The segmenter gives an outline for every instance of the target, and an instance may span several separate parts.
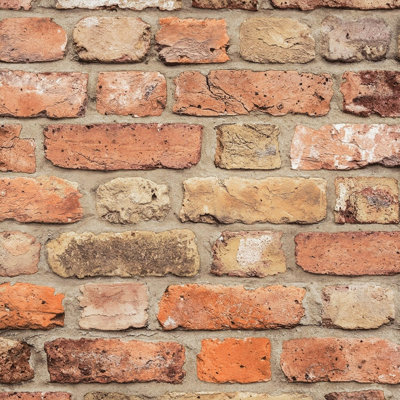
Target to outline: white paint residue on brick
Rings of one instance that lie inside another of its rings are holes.
[[[267,235],[263,235],[263,236],[251,238],[241,238],[238,249],[236,259],[239,264],[245,266],[251,265],[261,261],[263,252],[268,245],[272,242],[272,238]]]

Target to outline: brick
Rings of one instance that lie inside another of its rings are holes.
[[[281,163],[278,138],[280,131],[276,125],[262,124],[228,124],[216,126],[217,136],[217,144],[215,156],[215,162],[216,166],[226,169],[273,169],[280,168]]]
[[[97,93],[97,100],[96,107],[98,112],[102,114],[127,115],[131,115],[135,117],[154,116],[158,116],[162,114],[166,104],[167,89],[165,77],[161,73],[157,72],[127,71],[120,71],[116,72],[103,72],[98,74]]]
[[[168,393],[162,396],[160,400],[312,400],[311,396],[300,394],[292,394],[272,395],[265,393],[252,393],[246,392],[240,391],[242,392],[236,392],[220,393],[216,392],[210,393],[206,393],[202,392],[198,393]],[[89,400],[103,400],[101,399],[86,399]],[[114,399],[117,400],[126,400],[124,399]],[[113,398],[108,400],[114,400]]]
[[[391,33],[390,29],[383,19],[375,18],[366,18],[354,20],[343,20],[337,17],[330,16],[324,19],[322,26],[321,44],[323,57],[330,61],[355,62],[366,60],[373,61],[384,59],[389,48],[391,37]]]
[[[99,186],[96,191],[96,207],[98,215],[109,222],[122,224],[137,223],[141,221],[156,220],[163,220],[169,212],[171,207],[168,193],[169,190],[167,185],[159,185],[152,181],[138,177],[131,178],[117,178]]]
[[[91,392],[84,395],[84,400],[141,400],[142,398],[138,396],[125,394],[126,393],[106,392]]]
[[[64,325],[64,309],[62,303],[65,295],[61,294],[54,295],[55,289],[51,287],[41,286],[25,283],[16,283],[12,285],[9,283],[0,284],[0,329],[48,329]]]
[[[13,277],[18,275],[33,274],[38,271],[38,265],[40,257],[40,253],[41,245],[34,236],[18,231],[4,231],[0,233],[0,276]]]
[[[400,165],[400,125],[370,124],[336,124],[334,125],[326,125],[316,130],[303,125],[296,125],[291,147],[291,163],[292,169],[307,170],[317,170],[321,169],[334,170],[347,170],[360,168],[374,164],[378,164],[388,167],[394,167]]]
[[[250,338],[240,339],[228,338],[224,340],[214,339],[202,340],[201,347],[201,351],[197,356],[197,374],[199,379],[206,382],[221,383],[248,383],[268,381],[271,379],[271,366],[270,362],[271,352],[271,348],[270,341],[265,338]]]
[[[270,114],[275,116],[290,114],[306,114],[312,116],[320,116],[325,115],[329,112],[331,99],[333,94],[331,75],[324,74],[299,73],[295,71],[266,71],[234,70],[213,70],[206,76],[197,71],[187,71],[180,74],[175,80],[176,87],[173,111],[178,114],[201,116],[240,115],[248,114],[253,111]]]
[[[102,9],[107,8],[112,9],[121,8],[119,9],[142,10],[148,8],[157,8],[161,10],[173,10],[180,9],[182,5],[181,0],[57,0],[56,4],[56,8],[61,9],[71,9],[75,8],[90,9]]]
[[[71,400],[71,394],[63,392],[0,392],[0,400]]]
[[[340,177],[335,179],[336,197],[336,204],[334,212],[336,223],[379,223],[384,224],[395,223],[399,223],[399,197],[398,184],[397,180],[392,178],[362,177],[350,177],[348,178]]]
[[[315,57],[315,41],[311,34],[311,29],[306,25],[294,19],[288,18],[251,18],[242,23],[240,29],[240,54],[242,58],[248,61],[260,63],[306,63],[312,61]]]
[[[53,164],[65,168],[100,170],[118,170],[127,169],[138,170],[160,168],[171,168],[176,169],[189,168],[199,162],[201,155],[202,133],[203,128],[199,125],[181,124],[107,124],[85,125],[51,125],[44,129],[45,141],[45,155]],[[64,145],[68,141],[68,148]]]
[[[396,384],[400,382],[400,346],[386,340],[376,338],[358,339],[352,338],[348,339],[338,338],[304,338],[284,341],[281,356],[281,367],[289,382],[348,382]]]
[[[33,0],[0,0],[0,9],[20,10],[23,9],[23,10],[27,10],[31,9],[31,4]]]
[[[181,383],[185,375],[183,368],[185,357],[185,351],[182,345],[172,342],[146,342],[133,340],[125,342],[115,339],[84,339],[76,340],[60,338],[50,342],[45,343],[44,347],[47,354],[47,363],[51,382],[64,383],[106,383],[115,382],[120,383],[153,381],[171,383]]]
[[[58,238],[47,243],[48,262],[52,270],[57,274],[63,277],[76,277],[80,278],[102,276],[117,276],[121,277],[144,276],[163,276],[169,273],[178,276],[195,276],[199,270],[200,262],[194,232],[184,229],[182,230],[172,230],[158,233],[145,231],[128,231],[120,233],[101,233],[97,235],[92,233],[80,233],[70,232],[61,234]]]
[[[31,351],[29,346],[26,342],[17,341],[0,337],[0,383],[12,384],[19,383],[30,380],[34,377],[34,371],[31,367],[29,361],[30,361]]]
[[[73,35],[74,43],[79,59],[84,61],[109,63],[138,62],[143,61],[150,48],[151,32],[150,25],[139,18],[127,17],[100,17],[92,16],[81,19],[74,28]]]
[[[67,34],[61,26],[53,22],[51,18],[30,18],[5,18],[0,21],[0,35],[3,39],[0,43],[0,61],[18,63],[50,61],[59,60],[64,57],[67,41]]]
[[[343,82],[340,89],[343,95],[343,111],[349,113],[365,117],[376,113],[382,117],[400,117],[400,87],[398,83],[400,80],[400,72],[394,71],[361,71],[359,72],[345,72],[343,75]]]
[[[141,328],[147,326],[148,316],[147,312],[148,304],[148,297],[146,285],[141,283],[131,282],[133,283],[103,283],[87,284],[81,287],[82,296],[80,299],[80,306],[83,308],[79,322],[80,329],[94,329],[112,331],[129,329],[130,328]]]
[[[208,63],[224,63],[230,59],[226,52],[229,41],[225,19],[205,19],[203,20],[190,18],[186,19],[180,19],[173,16],[168,18],[159,18],[160,29],[155,36],[159,57],[165,64],[185,64]]]
[[[394,295],[393,291],[379,286],[369,285],[358,286],[352,285],[344,285],[340,286],[327,286],[322,291],[322,304],[323,308],[322,315],[322,321],[324,326],[331,327],[336,327],[346,329],[373,329],[389,323],[394,320],[395,315],[394,300]]]
[[[244,231],[234,232],[224,231],[216,241],[213,247],[213,260],[210,273],[220,276],[224,275],[240,277],[265,277],[271,275],[275,275],[286,271],[286,261],[281,242],[282,232],[260,231]]]
[[[34,139],[21,139],[19,138],[22,127],[21,125],[0,125],[0,171],[5,172],[9,171],[14,172],[34,173],[36,170],[35,147],[35,143]]]
[[[38,73],[20,71],[2,70],[0,73],[0,116],[21,117],[35,117],[66,118],[82,116],[85,110],[87,99],[87,92],[88,74],[73,72],[60,72]]]
[[[0,221],[11,219],[22,222],[63,223],[73,223],[83,218],[83,211],[79,200],[82,195],[77,188],[77,184],[54,176],[43,176],[36,178],[4,178],[0,179]]]
[[[241,9],[255,11],[257,10],[258,0],[192,0],[192,7],[198,8],[213,9]]]
[[[281,8],[298,8],[302,10],[312,10],[316,8],[324,7],[341,8],[352,8],[364,10],[383,9],[393,9],[400,8],[400,3],[396,0],[271,0],[272,4],[276,7]]]
[[[252,224],[257,222],[284,223],[315,223],[325,218],[326,212],[326,182],[321,179],[314,179],[279,177],[270,177],[262,180],[248,179],[236,177],[228,178],[222,181],[215,177],[206,178],[191,178],[184,181],[184,197],[183,204],[180,214],[181,221],[203,222],[210,223],[221,223],[225,224],[239,222],[247,224]]]
[[[339,392],[332,393],[325,395],[325,400],[385,400],[384,392],[380,390],[365,390],[367,391],[349,392],[343,392],[337,393]]]
[[[297,287],[271,286],[248,290],[241,286],[230,287],[219,285],[207,285],[189,284],[187,285],[172,285],[168,287],[160,302],[159,307],[158,319],[164,330],[170,330],[178,328],[193,330],[255,329],[275,329],[283,327],[288,328],[298,325],[304,314],[302,302],[307,290]]]
[[[400,273],[400,260],[398,256],[400,253],[400,232],[342,232],[330,233],[308,232],[299,234],[295,237],[296,247],[296,261],[299,266],[306,271],[311,273],[350,276],[375,275],[392,275]]]

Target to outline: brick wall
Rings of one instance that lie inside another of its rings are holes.
[[[400,0],[192,0],[77,0],[0,0],[0,332],[0,400],[365,400],[400,399],[399,289],[400,253],[398,171],[400,163],[400,77],[398,55]]]

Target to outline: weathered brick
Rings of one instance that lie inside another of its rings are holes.
[[[57,0],[56,7],[60,9],[71,9],[75,8],[92,9],[100,9],[109,8],[113,9],[118,8],[136,10],[142,10],[148,8],[157,8],[161,10],[175,10],[181,8],[181,0]]]
[[[299,114],[306,114],[312,116],[320,116],[325,115],[329,112],[331,99],[333,94],[331,75],[324,74],[299,73],[295,71],[261,71],[239,70],[213,70],[206,76],[197,71],[187,71],[180,74],[175,80],[176,87],[175,94],[175,103],[173,107],[174,113],[199,116],[238,115],[248,114],[253,111],[274,115]]]
[[[47,245],[48,261],[51,268],[55,273],[63,277],[76,277],[81,278],[99,276],[118,276],[122,277],[143,276],[163,276],[169,273],[178,276],[193,276],[197,274],[200,264],[199,256],[193,231],[188,230],[172,230],[158,233],[143,231],[128,231],[120,233],[102,233],[97,235],[92,233],[79,233],[71,232],[62,234],[56,239],[50,241]]]
[[[61,26],[53,22],[51,18],[38,18],[31,17],[27,18],[6,18],[0,21],[0,35],[2,39],[0,42],[0,61],[5,62],[13,62],[17,63],[30,62],[52,61],[62,59],[64,55],[67,43],[67,34]]]
[[[281,242],[282,232],[258,231],[246,231],[234,232],[224,231],[214,244],[213,249],[213,262],[211,268],[211,273],[220,276],[224,275],[242,277],[264,277],[281,273],[286,271],[286,261]]]
[[[21,71],[2,70],[0,73],[0,116],[23,117],[36,117],[43,116],[51,118],[65,118],[82,116],[85,110],[87,99],[87,92],[88,74],[73,72],[59,72],[37,73]]]
[[[219,63],[223,63],[230,59],[226,52],[229,41],[229,37],[227,33],[226,23],[224,19],[205,19],[203,20],[190,18],[186,19],[181,19],[173,17],[159,19],[160,28],[155,37],[160,59],[167,64]]]
[[[400,72],[394,71],[381,71],[344,72],[343,77],[344,82],[341,85],[341,91],[343,95],[343,111],[349,113],[365,117],[373,114],[377,114],[383,117],[400,117]]]
[[[24,10],[28,10],[31,8],[31,4],[33,0],[0,0],[0,9],[5,9],[18,10],[22,9]]]
[[[181,383],[185,375],[183,368],[185,357],[185,351],[182,345],[172,342],[155,342],[131,341],[123,342],[117,339],[85,339],[75,340],[62,338],[45,343],[44,347],[47,354],[47,363],[51,382],[64,383],[105,383],[116,382],[120,383],[153,381],[171,383]]]
[[[296,247],[296,261],[299,266],[308,272],[319,274],[358,276],[365,275],[392,275],[400,273],[400,232],[344,232],[330,233],[308,232],[299,234],[295,237]]]
[[[147,312],[148,304],[148,297],[146,285],[141,283],[131,282],[133,283],[104,283],[86,284],[80,288],[83,295],[80,299],[80,305],[83,309],[79,322],[79,326],[83,329],[94,329],[112,331],[146,327],[148,318]]]
[[[257,10],[258,0],[192,0],[192,7],[210,9],[221,9],[225,8],[230,9],[241,9],[255,11]]]
[[[127,71],[119,71],[117,72],[103,72],[98,74],[97,93],[97,100],[96,107],[98,112],[102,114],[129,115],[136,117],[153,116],[157,116],[161,115],[165,107],[167,94],[165,77],[161,73],[157,72]]]
[[[377,383],[396,384],[400,382],[400,346],[389,341],[377,338],[366,339],[320,338],[303,338],[284,341],[281,356],[281,367],[289,382],[347,382],[352,381],[364,383]]]
[[[350,177],[348,178],[340,177],[335,179],[336,197],[336,204],[334,212],[336,223],[379,223],[384,224],[395,223],[399,223],[399,200],[398,181],[392,178],[362,177]]]
[[[22,127],[21,125],[0,125],[0,171],[5,172],[9,171],[14,172],[34,173],[36,170],[35,147],[35,143],[34,139],[21,139],[19,138]]]
[[[242,23],[240,29],[240,53],[243,58],[248,61],[262,63],[305,63],[309,62],[315,58],[315,41],[311,34],[311,29],[305,24],[290,18],[271,18],[251,18]]]
[[[373,164],[379,164],[389,167],[400,166],[400,125],[371,124],[336,124],[334,125],[326,125],[316,130],[303,125],[296,126],[291,147],[291,161],[292,169],[309,170],[325,169],[330,170],[342,170],[357,169]]]
[[[380,390],[365,390],[367,391],[349,392],[343,392],[337,393],[339,392],[332,393],[325,395],[325,400],[385,400],[384,392]]]
[[[126,17],[102,17],[90,16],[80,20],[75,27],[73,33],[74,44],[79,58],[84,61],[105,62],[138,62],[143,61],[150,48],[151,33],[150,26],[140,18]]]
[[[29,361],[30,361],[31,351],[29,346],[26,342],[17,341],[0,337],[0,383],[12,384],[19,383],[30,380],[34,377],[34,371],[31,367]]]
[[[329,286],[324,288],[322,292],[322,304],[323,308],[322,317],[322,321],[324,326],[341,328],[346,329],[370,329],[377,328],[394,320],[395,315],[394,298],[394,294],[392,290],[378,286],[370,285],[357,286],[353,285],[347,285],[343,286]]]
[[[167,185],[159,185],[152,181],[138,177],[130,178],[117,178],[99,186],[96,191],[96,209],[100,217],[112,223],[119,223],[123,224],[136,223],[153,219],[158,220],[163,220],[170,210],[169,190]]]
[[[329,16],[322,22],[322,32],[321,39],[322,53],[325,58],[330,61],[357,62],[365,59],[368,60],[377,61],[385,58],[387,52],[390,44],[391,37],[391,33],[390,29],[383,19],[375,18],[366,18],[355,20],[343,20],[337,17]]]
[[[21,222],[65,223],[72,223],[81,219],[83,215],[83,211],[79,200],[82,195],[77,188],[77,184],[54,176],[43,176],[35,178],[4,178],[0,179],[0,221],[11,219]]]
[[[270,362],[271,352],[271,348],[270,341],[265,338],[248,338],[242,339],[228,338],[224,340],[214,339],[202,340],[201,347],[201,351],[197,356],[197,374],[199,379],[203,381],[217,383],[247,383],[269,381],[271,378],[271,366]]]
[[[107,124],[85,125],[51,125],[44,129],[45,141],[45,156],[55,165],[66,168],[100,170],[138,169],[169,168],[178,169],[191,167],[199,162],[201,155],[202,133],[202,126],[185,124]],[[68,146],[64,146],[67,141]]]
[[[51,287],[39,286],[27,283],[16,283],[12,285],[9,283],[0,284],[0,329],[48,329],[64,325],[64,309],[62,303],[65,295],[61,294],[54,295],[55,289]]]
[[[0,400],[71,400],[71,394],[63,392],[0,392]]]
[[[12,277],[25,274],[33,274],[37,272],[40,255],[41,244],[37,242],[35,237],[19,231],[5,231],[0,233],[0,276]]]
[[[218,167],[228,169],[271,169],[280,168],[281,163],[278,138],[280,131],[278,127],[274,125],[264,124],[228,124],[216,126],[217,136],[217,144],[215,156],[215,163]]]
[[[265,393],[252,393],[242,391],[238,392],[218,393],[219,392],[206,393],[202,392],[198,393],[168,393],[162,396],[160,400],[312,400],[311,396],[300,394],[292,394],[272,395]],[[102,399],[86,399],[89,400],[104,400]],[[117,400],[129,400],[127,399],[114,399]],[[106,399],[109,400],[115,400],[113,399]]]
[[[298,8],[302,10],[310,10],[321,7],[346,8],[352,8],[365,10],[382,9],[391,9],[400,8],[400,4],[398,0],[271,0],[273,5],[280,8]]]
[[[326,182],[322,179],[314,179],[279,177],[272,177],[260,180],[232,177],[222,181],[215,177],[207,178],[190,178],[184,182],[184,196],[183,205],[179,216],[183,222],[187,221],[225,224],[239,222],[250,224],[258,222],[283,223],[312,223],[320,221],[326,217]]]
[[[248,290],[241,286],[230,287],[219,285],[207,285],[189,284],[184,286],[174,285],[169,286],[160,301],[158,319],[164,330],[170,330],[178,328],[193,330],[253,329],[276,329],[282,327],[289,328],[298,325],[304,314],[304,309],[301,303],[307,290],[297,287],[271,286]]]

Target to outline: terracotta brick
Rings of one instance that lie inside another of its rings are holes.
[[[27,274],[33,274],[37,272],[40,255],[41,244],[36,239],[34,236],[18,231],[4,231],[0,233],[0,276],[5,276],[10,277]]]
[[[213,70],[206,76],[197,71],[187,71],[180,74],[175,80],[176,87],[173,111],[178,114],[201,116],[236,115],[244,115],[255,111],[272,115],[305,114],[312,116],[320,116],[325,115],[329,112],[331,99],[333,94],[331,76],[327,74],[318,75],[309,73],[299,73],[295,71],[266,71],[234,70]]]
[[[223,63],[230,59],[226,52],[229,41],[225,19],[205,19],[203,20],[190,18],[186,19],[181,19],[174,17],[168,18],[160,18],[159,22],[160,28],[155,37],[160,59],[167,64],[184,64],[207,63]]]
[[[82,116],[85,110],[87,99],[87,92],[88,74],[73,72],[59,72],[37,73],[21,71],[1,70],[0,75],[0,116],[23,117],[36,117],[43,116],[51,118],[65,118]]]
[[[64,309],[62,303],[65,295],[61,294],[54,295],[55,289],[51,287],[41,286],[25,283],[16,283],[12,285],[9,283],[0,284],[0,329],[48,329],[64,325]]]
[[[65,168],[100,170],[117,170],[128,169],[137,170],[159,168],[171,168],[175,169],[188,168],[198,163],[201,156],[202,132],[203,128],[199,125],[181,124],[107,124],[85,125],[51,125],[44,129],[45,141],[45,155],[53,164]],[[64,146],[67,141],[69,146]]]
[[[70,182],[54,176],[44,176],[36,178],[4,178],[0,179],[0,221],[11,219],[21,222],[65,223],[72,223],[82,219],[83,213],[79,199],[83,195],[78,191],[76,183]]]
[[[142,10],[148,8],[157,8],[161,10],[173,10],[180,9],[182,4],[181,0],[56,0],[56,8],[61,9],[71,9],[75,8],[90,9],[102,9],[107,8],[112,9],[121,8],[119,9]]]
[[[340,177],[335,179],[336,197],[336,204],[334,214],[336,223],[379,223],[384,224],[395,223],[399,223],[399,200],[398,181],[392,178],[362,177],[350,177],[348,178]]]
[[[192,7],[210,9],[225,9],[223,8],[232,9],[241,9],[255,11],[257,10],[258,0],[192,0]]]
[[[101,276],[118,276],[122,277],[145,276],[163,276],[169,273],[178,276],[194,276],[199,272],[200,261],[194,233],[190,230],[178,229],[158,233],[147,231],[128,231],[120,233],[111,232],[98,234],[69,232],[61,234],[57,239],[52,240],[47,243],[48,262],[52,270],[57,274],[63,277],[75,277],[79,278]]]
[[[67,34],[61,26],[53,22],[51,18],[36,18],[30,17],[28,18],[6,18],[0,21],[0,35],[2,39],[0,42],[0,61],[5,62],[17,62],[15,63],[50,61],[63,59],[67,43]]]
[[[334,125],[326,125],[316,130],[303,125],[296,125],[291,147],[291,163],[292,169],[307,170],[317,170],[321,169],[334,170],[345,170],[361,168],[373,164],[378,164],[388,167],[394,167],[400,165],[400,125],[372,124],[336,124]]]
[[[35,143],[34,139],[21,139],[19,138],[22,127],[21,125],[0,125],[0,171],[5,172],[9,171],[14,172],[34,173],[36,170],[35,147]]]
[[[284,341],[281,356],[281,367],[289,382],[348,382],[398,384],[400,380],[400,346],[386,340],[375,338],[368,339],[318,338],[306,338]]]
[[[164,330],[170,330],[178,328],[193,330],[255,329],[275,329],[283,327],[289,328],[298,325],[304,314],[302,303],[306,290],[298,287],[270,286],[249,290],[241,286],[230,287],[219,285],[207,285],[189,284],[184,286],[175,285],[169,286],[160,301],[158,319]]]
[[[270,362],[271,352],[271,347],[269,339],[263,338],[253,338],[239,339],[229,338],[224,340],[214,339],[210,339],[202,340],[201,351],[197,356],[197,374],[199,379],[203,381],[217,383],[248,383],[268,381],[271,379],[271,366]]]
[[[377,114],[383,117],[400,117],[400,72],[394,71],[384,71],[379,71],[344,72],[343,76],[343,82],[341,85],[341,91],[343,95],[343,111],[349,113],[361,116],[366,117],[372,114]]]
[[[102,114],[127,115],[131,115],[135,117],[154,116],[158,116],[162,114],[166,103],[167,89],[165,77],[161,73],[157,72],[127,71],[120,71],[116,72],[103,72],[98,74],[97,93],[97,100],[96,107],[98,112]]]
[[[343,392],[337,393],[339,392],[332,393],[325,395],[325,400],[385,400],[384,392],[380,390],[365,390],[367,391],[349,392]]]
[[[33,0],[0,0],[0,9],[2,9],[21,10],[19,9],[27,10],[31,9],[31,4]]]
[[[286,261],[281,242],[282,232],[260,231],[246,231],[234,232],[224,231],[216,241],[213,247],[213,262],[211,268],[211,273],[220,276],[224,275],[242,277],[265,277],[271,275],[275,275],[286,271]]]
[[[71,400],[71,394],[63,392],[0,392],[0,400]]]
[[[346,8],[352,8],[364,10],[383,9],[391,9],[400,8],[400,3],[396,0],[271,0],[272,4],[276,7],[283,8],[298,8],[302,10],[310,10],[321,7]]]
[[[252,224],[257,222],[284,223],[312,223],[320,221],[326,217],[326,182],[322,179],[313,179],[278,177],[271,177],[260,180],[235,177],[228,178],[222,181],[215,177],[207,178],[191,178],[184,181],[184,197],[183,204],[180,214],[181,221],[203,222],[210,223],[222,223],[226,224],[238,222]]]
[[[394,320],[395,315],[394,294],[392,290],[378,286],[372,285],[365,285],[361,286],[351,285],[343,285],[339,286],[328,286],[322,289],[322,304],[323,308],[322,315],[322,321],[324,326],[331,327],[336,327],[346,329],[373,329],[389,323]]]
[[[301,394],[292,394],[288,393],[280,395],[271,395],[264,392],[260,393],[246,392],[241,391],[239,392],[229,392],[225,393],[215,392],[207,393],[203,392],[193,393],[178,393],[174,392],[163,395],[159,400],[313,400],[310,396]],[[128,399],[105,399],[108,400],[130,400]],[[84,399],[87,400],[104,400],[102,399]]]
[[[30,361],[31,351],[29,346],[26,342],[17,341],[0,337],[0,383],[13,384],[31,380],[34,376],[34,371],[30,365]]]
[[[76,340],[59,338],[53,341],[45,343],[44,347],[47,354],[47,362],[51,382],[64,383],[111,383],[146,382],[153,381],[171,383],[181,383],[185,375],[183,368],[185,357],[185,351],[182,345],[172,342],[146,342],[133,340],[125,342],[117,339],[84,339]]]
[[[133,283],[101,283],[87,284],[81,287],[82,296],[80,299],[80,306],[83,308],[79,322],[79,326],[83,329],[93,329],[114,331],[132,328],[141,328],[146,326],[148,318],[147,312],[148,304],[148,298],[147,289],[145,284],[132,282]]]
[[[104,62],[108,63],[113,62],[119,63],[128,62],[138,62],[143,61],[150,48],[151,33],[150,26],[140,18],[126,17],[102,17],[90,16],[80,20],[75,27],[73,33],[74,44],[79,58],[84,61]]]
[[[336,233],[316,232],[299,233],[295,238],[296,246],[296,261],[299,266],[308,272],[319,274],[341,275],[350,276],[375,275],[392,275],[400,273],[400,259],[398,255],[400,252],[400,232],[338,232]]]

